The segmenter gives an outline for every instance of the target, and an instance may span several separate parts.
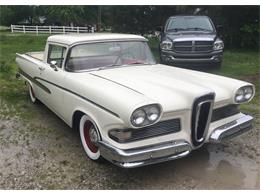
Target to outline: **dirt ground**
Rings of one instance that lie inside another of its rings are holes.
[[[125,169],[119,168],[109,163],[97,164],[88,159],[84,153],[77,133],[71,129],[62,121],[42,104],[33,105],[33,111],[36,115],[33,120],[25,120],[18,114],[16,114],[15,107],[8,106],[5,101],[0,99],[0,189],[260,189],[260,143],[259,114],[254,114],[255,121],[253,130],[228,142],[217,145],[209,144],[193,152],[186,158],[159,164],[133,169]]]

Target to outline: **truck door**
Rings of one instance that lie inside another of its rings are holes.
[[[64,79],[67,73],[63,70],[63,66],[67,50],[67,47],[62,45],[56,44],[48,43],[48,47],[47,62],[45,66],[40,69],[40,71],[38,80],[43,84],[49,89],[49,93],[43,90],[40,92],[44,103],[58,115],[62,118],[64,118],[64,115],[62,113],[63,102],[64,86]],[[51,66],[51,65],[55,65],[56,66],[52,67]]]

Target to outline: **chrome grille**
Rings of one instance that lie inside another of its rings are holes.
[[[145,139],[153,137],[160,136],[173,133],[178,132],[181,130],[180,121],[180,119],[172,119],[170,120],[159,122],[151,126],[141,128],[137,129],[131,129],[117,130],[120,131],[131,131],[132,133],[132,134],[131,138],[128,139],[123,141],[111,135],[110,134],[110,138],[120,143],[124,142],[125,143],[129,142],[134,141]]]
[[[198,98],[194,101],[192,112],[191,125],[191,133],[193,145],[196,147],[200,146],[204,141],[205,139],[206,133],[208,130],[209,124],[211,120],[213,104],[215,95],[213,94],[207,94],[209,95],[202,96]]]
[[[173,50],[178,53],[192,53],[207,52],[211,52],[213,48],[213,41],[181,41],[177,42],[174,42],[173,45]]]

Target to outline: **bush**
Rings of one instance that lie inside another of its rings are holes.
[[[245,24],[240,28],[241,36],[241,43],[240,43],[242,48],[258,48],[259,46],[259,37],[260,29],[258,25],[259,24]]]

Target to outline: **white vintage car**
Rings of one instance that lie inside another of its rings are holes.
[[[30,97],[33,103],[39,100],[54,112],[71,127],[79,131],[83,147],[88,157],[96,162],[103,158],[121,167],[131,168],[176,159],[187,155],[194,150],[209,142],[220,142],[234,137],[251,129],[253,117],[240,112],[239,105],[250,101],[253,97],[255,92],[254,86],[249,83],[233,79],[201,72],[172,67],[156,63],[145,38],[141,36],[121,34],[89,34],[85,35],[58,35],[50,36],[47,41],[45,52],[35,52],[17,55],[16,61],[19,66],[19,73],[28,85]]]

